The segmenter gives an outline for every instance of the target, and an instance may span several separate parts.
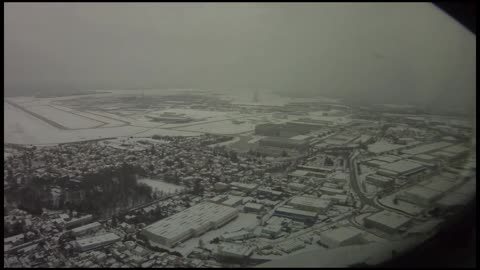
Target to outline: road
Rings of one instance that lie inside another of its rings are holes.
[[[366,205],[377,208],[377,205],[374,198],[370,198],[366,197],[364,193],[362,191],[357,178],[357,165],[355,161],[355,158],[358,153],[354,151],[348,161],[348,164],[350,176],[350,180],[351,186],[353,190],[357,195],[359,197],[361,204],[362,208],[365,204]]]

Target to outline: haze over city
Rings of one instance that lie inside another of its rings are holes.
[[[399,103],[441,106],[466,106],[473,110],[476,84],[475,67],[476,63],[475,36],[433,5],[426,3],[363,3],[355,5],[344,3],[188,3],[143,3],[139,4],[119,3],[112,5],[104,3],[7,3],[5,7],[5,92],[51,89],[62,91],[99,89],[186,88],[238,90],[258,88],[291,93],[324,95],[378,103]]]
[[[469,214],[476,200],[476,128],[473,122],[475,107],[475,36],[431,4],[417,3],[88,3],[5,3],[4,122],[4,268],[140,268],[331,267],[380,266],[422,248]],[[471,227],[455,227],[455,239],[459,230],[470,233]],[[464,248],[469,239],[456,239]]]

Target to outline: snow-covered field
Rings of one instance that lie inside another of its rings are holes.
[[[227,135],[232,134],[242,133],[246,132],[253,131],[255,127],[255,124],[249,122],[245,122],[240,124],[235,124],[230,120],[221,121],[217,122],[209,123],[194,125],[186,127],[178,128],[178,130],[186,131],[199,132],[203,132],[213,134]]]
[[[61,110],[48,106],[27,106],[26,109],[42,116],[67,128],[73,129],[86,128],[90,128],[98,126],[104,124],[104,123],[90,119]]]
[[[60,130],[33,116],[9,104],[4,102],[4,143],[29,144],[51,144],[71,142],[113,137],[126,136],[130,136],[136,133],[147,130],[143,128],[129,126],[105,128],[98,128],[75,130]]]
[[[194,132],[175,130],[158,128],[154,128],[152,129],[144,129],[144,131],[134,134],[134,136],[151,136],[155,135],[166,136],[199,136],[203,134],[204,133],[198,132]]]
[[[153,190],[157,189],[158,191],[162,191],[167,194],[175,193],[180,191],[184,189],[184,187],[178,185],[174,185],[174,184],[164,182],[159,180],[154,180],[145,178],[143,179],[136,180],[140,183],[143,183],[149,185]]]

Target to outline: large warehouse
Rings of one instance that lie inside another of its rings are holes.
[[[362,243],[362,234],[363,232],[356,228],[348,226],[349,227],[341,227],[336,229],[330,230],[325,231],[320,234],[320,242],[330,248],[334,248],[342,246],[360,244]]]
[[[78,240],[75,241],[76,248],[83,252],[84,251],[111,244],[115,242],[120,240],[119,236],[113,233],[106,233],[108,234],[99,235],[91,237]]]
[[[390,177],[409,177],[417,174],[427,169],[427,167],[426,167],[421,164],[415,162],[404,160],[400,160],[395,162],[384,165],[379,168],[381,169],[377,171],[378,174]]]
[[[397,195],[396,196],[397,199],[405,201],[416,204],[422,206],[428,206],[430,205],[437,199],[441,196],[441,192],[436,191],[432,189],[418,185],[410,188],[405,191],[404,191]]]
[[[179,242],[183,241],[192,237],[200,235],[211,229],[215,229],[227,223],[238,216],[238,210],[234,208],[213,203],[205,202],[196,205],[181,212],[145,227],[145,229],[141,233],[151,240],[160,244],[170,247]]]
[[[319,213],[325,213],[329,208],[331,204],[331,201],[313,197],[301,196],[297,196],[292,198],[288,204],[300,210],[311,211]]]
[[[389,233],[394,233],[399,232],[400,228],[406,226],[410,223],[411,219],[407,217],[390,211],[385,210],[374,214],[364,219],[365,225],[370,226]]]

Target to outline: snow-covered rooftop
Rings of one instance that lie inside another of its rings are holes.
[[[409,222],[410,222],[410,218],[407,217],[390,211],[385,210],[380,212],[379,212],[365,218],[374,222],[382,224],[388,227],[393,229],[397,229],[403,226]]]
[[[349,239],[356,237],[362,234],[362,231],[356,228],[350,226],[346,226],[344,227],[340,227],[332,230],[328,230],[321,233],[322,236],[327,237],[331,240],[337,242],[342,242]]]
[[[381,166],[381,169],[385,170],[392,171],[399,174],[406,174],[417,170],[422,168],[423,166],[417,163],[405,160],[400,160],[395,162],[387,164]]]

